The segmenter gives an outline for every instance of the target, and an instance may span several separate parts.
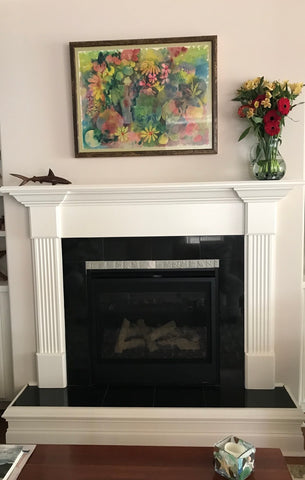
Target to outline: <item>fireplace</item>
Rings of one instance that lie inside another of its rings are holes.
[[[62,239],[68,384],[89,386],[116,385],[234,385],[244,387],[244,261],[243,236],[190,236],[186,237],[84,238]]]
[[[89,242],[96,238],[122,238],[208,236],[243,236],[245,251],[245,329],[244,342],[245,388],[275,388],[274,309],[274,260],[277,210],[277,202],[293,189],[297,182],[276,182],[260,182],[172,184],[149,185],[79,186],[75,185],[63,186],[2,187],[3,192],[12,195],[20,202],[29,208],[30,232],[32,243],[35,290],[37,348],[36,352],[38,385],[42,387],[66,387],[67,381],[66,323],[63,296],[62,239],[86,238]]]
[[[10,443],[65,443],[163,445],[210,445],[234,431],[258,446],[279,447],[288,455],[303,451],[303,439],[300,427],[303,420],[303,413],[291,403],[290,408],[274,408],[274,402],[258,404],[255,398],[258,389],[272,398],[275,391],[275,370],[277,358],[275,353],[274,282],[277,204],[298,182],[268,182],[220,182],[185,184],[139,185],[41,186],[2,187],[2,191],[28,207],[34,278],[36,333],[37,386],[26,388],[42,399],[61,400],[60,406],[32,403],[23,406],[16,401],[4,412],[9,424],[7,439]],[[176,408],[166,408],[170,404],[159,395],[153,405],[151,401],[133,408],[118,404],[103,403],[71,407],[68,402],[68,382],[81,384],[88,403],[88,382],[96,381],[90,365],[92,361],[89,349],[93,334],[88,333],[86,312],[87,280],[86,266],[86,262],[172,261],[219,259],[218,280],[218,302],[219,376],[221,384],[238,363],[245,370],[232,377],[242,385],[247,405],[235,405],[226,388],[222,391],[225,404],[205,404],[205,409],[195,401],[192,409],[182,401]],[[217,241],[239,238],[240,256],[244,257],[240,267],[245,277],[242,290],[239,279],[233,276],[236,294],[225,292],[222,267],[231,256],[219,255]],[[73,302],[63,302],[68,292],[63,279],[67,274],[74,278],[71,284],[77,293]],[[70,361],[72,357],[79,358],[76,364]],[[76,331],[69,331],[73,322]],[[231,340],[221,344],[223,337]],[[223,306],[228,315],[222,316]]]

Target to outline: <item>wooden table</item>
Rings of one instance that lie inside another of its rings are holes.
[[[219,480],[223,478],[214,472],[212,461],[213,457],[213,447],[153,447],[78,445],[37,445],[36,449],[19,475],[18,480],[169,480]],[[291,480],[284,458],[279,449],[269,449],[259,448],[256,453],[255,472],[248,478],[252,480]]]

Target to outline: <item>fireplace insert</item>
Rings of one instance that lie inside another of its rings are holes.
[[[63,253],[67,371],[69,386],[81,386],[88,387],[102,384],[107,387],[109,379],[115,389],[122,384],[142,385],[156,382],[154,386],[170,384],[187,385],[205,383],[223,387],[244,387],[244,317],[243,306],[244,238],[240,236],[224,236],[194,237],[67,238],[62,240]]]
[[[92,374],[94,384],[155,384],[164,385],[178,384],[182,385],[207,383],[214,384],[218,382],[219,371],[218,350],[218,268],[210,269],[185,269],[87,270],[87,276]]]

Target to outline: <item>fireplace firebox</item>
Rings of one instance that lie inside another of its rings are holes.
[[[243,275],[244,269],[243,236],[229,236],[156,237],[69,239],[62,239],[68,385],[144,385],[203,385],[244,386],[244,341],[243,298],[244,292]]]
[[[218,269],[136,269],[127,269],[121,270],[87,269],[88,281],[88,293],[92,370],[94,384],[131,384],[160,385],[215,384],[219,382],[218,354]]]

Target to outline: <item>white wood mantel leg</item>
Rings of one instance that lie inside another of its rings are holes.
[[[275,360],[274,337],[274,306],[275,298],[274,294],[275,270],[275,241],[277,226],[277,202],[281,198],[279,186],[278,194],[269,197],[263,196],[256,185],[251,189],[236,188],[237,195],[245,202],[244,217],[245,249],[245,388],[250,389],[271,389],[275,387]]]
[[[275,384],[275,364],[274,341],[274,327],[273,308],[274,304],[273,285],[273,265],[274,243],[275,237],[271,234],[249,234],[245,236],[246,258],[246,276],[245,291],[246,295],[245,330],[245,386],[249,389],[267,389],[274,388]]]
[[[67,387],[65,340],[65,326],[63,292],[63,277],[61,243],[61,238],[34,238],[32,241],[33,261],[36,321],[37,360],[38,380],[38,386],[43,388]]]

